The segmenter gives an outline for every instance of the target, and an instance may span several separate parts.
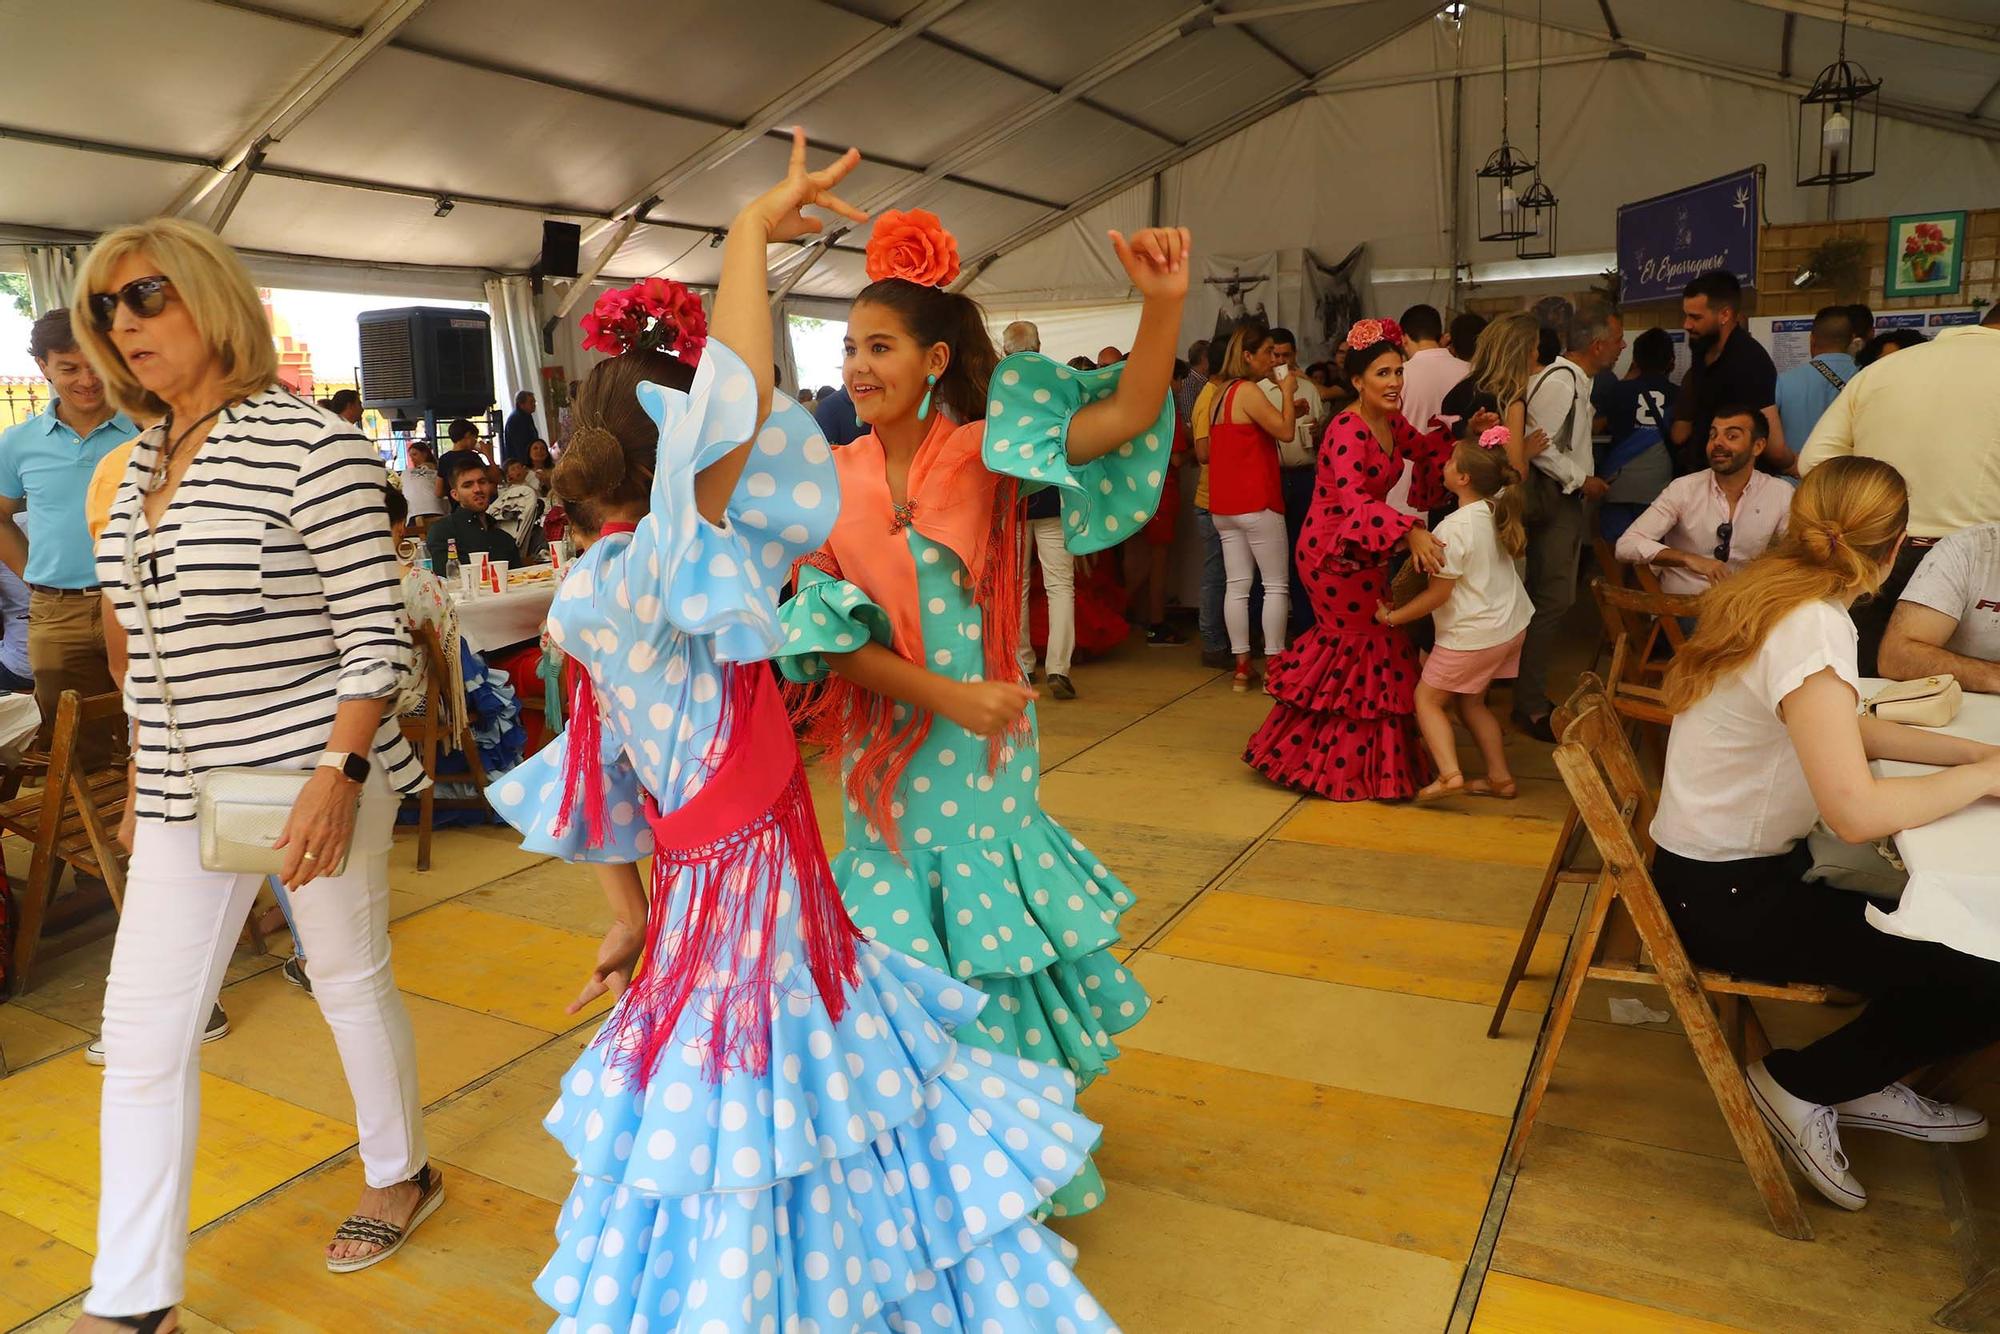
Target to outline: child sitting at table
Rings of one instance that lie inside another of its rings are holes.
[[[1440,776],[1415,794],[1421,802],[1461,792],[1513,800],[1519,791],[1505,758],[1501,726],[1484,699],[1493,679],[1515,676],[1533,607],[1515,564],[1526,548],[1519,481],[1504,452],[1507,428],[1495,425],[1476,440],[1460,441],[1442,470],[1443,485],[1457,497],[1457,508],[1437,524],[1433,534],[1443,548],[1442,565],[1423,591],[1401,607],[1378,606],[1376,620],[1393,627],[1435,616],[1435,647],[1425,663],[1414,699],[1415,717]],[[1458,762],[1456,741],[1447,707],[1454,699],[1486,765],[1486,777],[1466,782]]]
[[[2000,1041],[2000,963],[1902,933],[1902,923],[1871,910],[1865,896],[1803,881],[1810,862],[1804,839],[1818,819],[1847,843],[1871,842],[1933,821],[2000,792],[2000,747],[1858,715],[1857,636],[1847,608],[1879,588],[1906,536],[1907,492],[1899,472],[1879,460],[1848,456],[1815,468],[1797,490],[1787,532],[1763,556],[1704,596],[1696,630],[1665,679],[1666,705],[1675,713],[1652,835],[1658,847],[1652,877],[1694,963],[1760,980],[1829,983],[1868,995],[1868,1008],[1845,1026],[1799,1049],[1778,1050],[1746,1069],[1752,1099],[1779,1143],[1818,1191],[1843,1209],[1860,1209],[1868,1199],[1841,1150],[1840,1128],[1870,1129],[1937,1143],[1984,1137],[1988,1121],[1979,1111],[1925,1099],[1898,1081],[1911,1071]],[[1877,758],[1939,767],[1918,777],[1877,778],[1868,763]]]

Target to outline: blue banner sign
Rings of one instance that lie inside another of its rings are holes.
[[[1761,168],[1754,167],[1720,178],[1618,208],[1617,249],[1622,301],[1633,302],[1678,298],[1686,284],[1704,271],[1723,267],[1737,276],[1747,288],[1755,286]]]

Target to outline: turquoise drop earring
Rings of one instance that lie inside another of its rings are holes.
[[[937,375],[927,375],[926,381],[927,385],[926,393],[920,404],[919,413],[920,419],[926,418],[930,415],[932,396],[932,392],[937,382]]]

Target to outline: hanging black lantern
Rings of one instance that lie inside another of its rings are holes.
[[[1542,6],[1537,0],[1537,51],[1535,145],[1537,162],[1531,183],[1517,197],[1517,206],[1522,232],[1516,247],[1517,260],[1554,258],[1557,253],[1557,221],[1558,201],[1553,191],[1543,180],[1539,163],[1544,159],[1541,129],[1544,70],[1542,63]]]
[[[1518,195],[1518,206],[1524,232],[1517,245],[1516,254],[1517,259],[1546,259],[1555,257],[1558,249],[1558,216],[1559,202],[1553,191],[1542,179],[1537,169],[1531,184]]]
[[[1876,155],[1879,142],[1879,79],[1871,79],[1864,68],[1846,59],[1846,7],[1844,3],[1838,60],[1821,71],[1808,92],[1799,99],[1798,186],[1832,186],[1866,179],[1876,173]]]
[[[1508,136],[1508,74],[1505,3],[1501,8],[1501,69],[1503,108],[1501,142],[1475,173],[1476,216],[1478,223],[1478,240],[1488,242],[1516,242],[1533,233],[1524,229],[1519,196],[1513,182],[1534,172],[1535,166],[1512,146]]]

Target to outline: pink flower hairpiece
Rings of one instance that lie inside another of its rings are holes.
[[[697,363],[707,341],[706,314],[699,295],[679,282],[654,277],[602,294],[580,324],[585,335],[582,346],[614,357],[637,349],[660,348],[691,366]]]
[[[1370,318],[1357,321],[1351,326],[1347,339],[1347,345],[1352,350],[1361,350],[1386,341],[1399,350],[1404,346],[1404,335],[1398,323],[1392,319],[1376,319]]]
[[[1479,436],[1477,442],[1480,448],[1488,450],[1503,448],[1510,438],[1508,429],[1503,426],[1495,426],[1489,428]]]

